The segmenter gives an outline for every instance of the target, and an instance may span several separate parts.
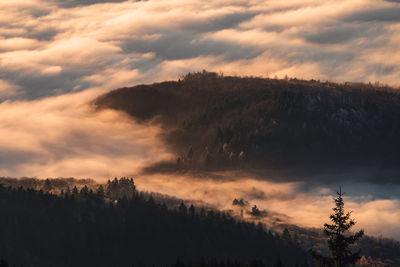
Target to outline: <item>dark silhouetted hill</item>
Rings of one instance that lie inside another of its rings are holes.
[[[177,259],[188,264],[206,260],[241,262],[236,266],[243,266],[257,260],[270,266],[280,259],[287,266],[293,266],[297,263],[303,263],[307,258],[307,253],[297,245],[267,231],[260,225],[235,220],[228,215],[217,211],[203,209],[192,206],[188,207],[182,204],[176,209],[171,209],[136,191],[133,180],[124,178],[112,181],[94,192],[85,186],[79,190],[73,189],[60,195],[55,195],[32,189],[16,189],[0,186],[0,256],[4,257],[13,266],[67,266],[137,266],[141,264],[160,266],[168,266],[175,263]],[[118,200],[113,199],[118,196]]]
[[[307,266],[302,264],[309,260],[306,251],[311,248],[327,255],[326,238],[320,230],[306,229],[292,225],[282,225],[286,229],[281,236],[274,231],[267,230],[265,226],[239,220],[226,213],[200,206],[193,206],[188,202],[170,201],[166,198],[137,191],[133,180],[126,178],[114,179],[104,184],[98,184],[96,189],[92,189],[85,185],[81,186],[86,181],[94,188],[92,180],[76,180],[77,187],[57,187],[67,179],[50,179],[35,190],[25,187],[36,180],[6,178],[10,187],[0,186],[0,259],[5,259],[2,264],[9,262],[11,266],[143,266],[201,266],[275,266],[280,261],[286,266]],[[400,243],[393,239],[365,236],[358,243],[356,249],[361,249],[362,261],[369,266],[398,266],[400,262]],[[44,192],[51,186],[50,192]]]
[[[216,170],[238,168],[242,169],[292,166],[311,166],[320,164],[360,166],[374,164],[385,167],[398,168],[400,161],[400,93],[390,87],[380,87],[369,84],[351,83],[341,84],[311,80],[307,81],[294,79],[271,79],[223,76],[207,72],[190,73],[178,81],[171,81],[119,89],[99,97],[95,102],[98,108],[109,108],[125,111],[139,121],[151,121],[162,125],[165,144],[176,154],[176,163],[160,163],[147,169],[150,171],[165,171],[179,169],[201,169]]]

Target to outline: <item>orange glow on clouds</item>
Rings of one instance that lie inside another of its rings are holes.
[[[279,76],[341,81],[383,82],[396,86],[400,85],[400,1],[368,0],[284,0],[271,1],[259,0],[226,0],[214,1],[188,0],[152,0],[148,1],[120,0],[1,0],[0,8],[0,175],[49,177],[69,176],[101,178],[136,174],[144,165],[171,157],[157,137],[160,130],[156,125],[138,125],[124,114],[109,110],[94,112],[88,103],[99,94],[119,87],[178,78],[183,73],[205,69],[232,75]],[[236,179],[219,181],[205,177],[201,179],[185,176],[137,176],[139,187],[185,198],[204,199],[221,208],[229,208],[233,197],[245,197],[261,207],[278,213],[282,210],[289,216],[288,220],[307,226],[319,226],[325,221],[332,205],[331,197],[322,186],[308,194],[297,190],[302,183],[276,183],[258,180],[248,174],[228,174]],[[398,199],[358,201],[350,199],[348,203],[359,223],[370,234],[398,235],[396,228],[400,219]],[[376,219],[379,212],[388,219],[384,222]],[[265,198],[255,197],[264,192]]]

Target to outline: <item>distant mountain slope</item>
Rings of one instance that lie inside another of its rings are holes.
[[[284,166],[288,164],[312,164],[321,163],[344,164],[368,164],[372,162],[397,167],[399,162],[400,136],[400,93],[394,89],[354,83],[340,84],[325,82],[290,79],[272,79],[229,77],[220,76],[215,73],[202,72],[189,74],[179,81],[172,81],[115,90],[98,98],[95,102],[98,108],[110,108],[125,111],[140,121],[154,120],[164,126],[164,142],[177,154],[177,163],[169,166],[179,168],[195,168],[222,169],[236,167]]]

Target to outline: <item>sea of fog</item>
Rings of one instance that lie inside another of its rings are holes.
[[[333,197],[340,185],[346,193],[345,203],[347,210],[353,211],[352,215],[357,221],[356,228],[363,228],[368,235],[400,238],[400,231],[398,227],[400,220],[400,186],[396,181],[398,177],[388,169],[369,166],[357,169],[347,168],[345,172],[334,169],[321,169],[314,171],[295,170],[285,171],[280,170],[244,172],[240,171],[215,173],[183,173],[147,175],[138,175],[142,167],[158,161],[174,157],[167,151],[158,137],[160,130],[159,126],[138,124],[125,114],[110,110],[96,111],[88,103],[99,93],[87,91],[81,93],[64,95],[32,101],[0,102],[0,175],[15,177],[64,177],[93,178],[100,182],[110,178],[122,176],[134,176],[139,189],[167,194],[179,198],[205,202],[218,208],[228,210],[233,208],[231,204],[234,198],[243,198],[249,202],[249,207],[256,205],[274,220],[309,227],[321,227],[326,222],[333,206]]]

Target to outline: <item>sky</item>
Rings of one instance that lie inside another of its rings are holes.
[[[0,5],[0,99],[35,99],[93,88],[110,90],[118,87],[177,78],[190,71],[207,70],[239,75],[291,77],[339,81],[381,82],[396,86],[400,85],[400,28],[400,1],[366,0],[335,0],[329,1],[301,0],[221,0],[217,1],[177,0],[124,1],[119,0],[1,0]]]
[[[140,164],[135,162],[168,157],[165,150],[150,156],[150,151],[162,150],[159,141],[146,136],[146,131],[132,130],[134,126],[117,122],[127,120],[123,114],[109,111],[115,117],[104,121],[104,114],[95,113],[90,103],[96,96],[117,88],[178,78],[188,72],[207,70],[232,75],[244,75],[282,78],[286,75],[299,78],[344,81],[380,82],[400,87],[400,1],[366,0],[339,0],[327,1],[305,0],[222,0],[218,1],[174,0],[127,1],[119,0],[1,0],[0,8],[0,175],[19,176],[82,176],[105,177],[107,173],[126,174],[136,170]],[[82,158],[91,159],[93,168],[84,168],[82,164],[75,166],[72,162],[81,162]],[[148,132],[155,133],[160,129],[153,125]],[[125,143],[132,145],[128,151]],[[130,158],[136,163],[128,164]],[[121,162],[120,168],[115,162]]]
[[[101,0],[0,0],[0,176],[23,177],[89,177],[102,180],[116,176],[133,175],[149,163],[172,158],[158,137],[161,129],[156,125],[139,125],[123,113],[110,110],[95,111],[91,103],[98,95],[120,87],[177,79],[188,72],[207,70],[229,75],[273,77],[292,77],[342,82],[349,81],[388,84],[396,87],[400,85],[400,1],[366,0],[245,0],[202,1],[198,0],[153,0],[145,1]],[[155,190],[183,197],[204,198],[212,188],[223,197],[214,201],[224,209],[234,195],[242,195],[259,202],[262,208],[285,209],[300,223],[315,225],[321,223],[321,214],[329,211],[332,188],[324,186],[309,193],[298,193],[298,184],[280,184],[264,182],[245,176],[247,192],[237,183],[218,183],[213,180],[199,184],[185,177],[175,182],[162,183],[159,176],[139,178],[144,190]],[[399,200],[394,198],[374,198],[369,191],[362,200],[353,198],[351,205],[358,213],[362,226],[366,226],[371,233],[377,234],[382,222],[374,221],[378,212],[385,212],[387,219],[384,235],[392,235],[400,218]],[[259,199],[250,191],[255,186],[267,194],[282,191],[293,193],[291,198],[277,198]],[[294,207],[295,203],[303,203],[314,217],[305,222]],[[207,189],[195,192],[200,186]]]

